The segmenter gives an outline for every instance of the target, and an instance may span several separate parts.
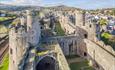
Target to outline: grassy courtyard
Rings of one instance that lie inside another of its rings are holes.
[[[95,70],[90,66],[89,65],[87,60],[83,60],[85,61],[79,62],[70,63],[70,66],[71,70],[82,70],[80,69],[85,70]]]
[[[3,62],[0,66],[0,70],[8,70],[9,60],[9,56],[7,55],[9,54],[5,55]]]
[[[64,30],[62,29],[60,23],[56,23],[55,32],[56,32],[58,36],[64,36],[65,34]]]
[[[94,70],[94,68],[90,66],[89,65],[89,61],[80,57],[81,56],[75,55],[69,55],[71,56],[66,56],[66,58],[69,64],[71,70]]]

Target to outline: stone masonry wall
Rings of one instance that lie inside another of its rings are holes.
[[[115,70],[115,65],[114,67],[115,63],[115,57],[113,53],[113,55],[109,53],[98,45],[91,41],[87,39],[86,41],[86,39],[84,40],[87,46],[86,45],[87,49],[87,54],[94,60],[105,70]],[[97,69],[100,70],[102,69]]]

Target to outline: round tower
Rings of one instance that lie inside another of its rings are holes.
[[[25,29],[23,26],[19,25],[20,26],[16,26],[12,27],[9,33],[9,70],[18,70],[18,66],[23,58],[23,56],[25,52],[27,47],[28,47],[27,41],[26,37],[27,39]]]

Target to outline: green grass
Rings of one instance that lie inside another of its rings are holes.
[[[110,34],[106,32],[104,34],[103,32],[101,36],[108,39],[109,38],[111,37],[111,34]]]
[[[85,68],[83,69],[85,70],[94,70],[94,68],[90,66]]]
[[[112,36],[110,34],[106,32],[107,33],[102,33],[101,36],[102,41],[106,44],[108,44],[109,40],[109,38]]]
[[[8,30],[4,25],[0,25],[0,33],[3,33],[8,31]]]
[[[0,70],[8,70],[9,60],[9,56],[7,55],[9,54],[5,55],[3,62],[0,66]]]
[[[87,60],[80,62],[70,63],[70,66],[71,70],[81,70],[82,67],[84,70],[95,70],[91,67],[90,67]],[[87,68],[86,69],[86,67],[87,67]]]
[[[113,37],[112,36],[112,35],[106,32],[104,33],[102,33],[101,36],[101,40],[107,45],[113,46],[112,47],[115,51],[115,38]]]
[[[0,21],[3,21],[7,19],[8,18],[2,17],[0,17]]]
[[[64,30],[62,29],[60,23],[56,23],[55,32],[56,32],[58,36],[64,36],[65,34]]]
[[[70,59],[79,57],[81,56],[75,55],[68,55],[70,56],[66,56],[65,55],[66,59]]]
[[[4,21],[10,19],[9,17],[0,17],[0,21]]]

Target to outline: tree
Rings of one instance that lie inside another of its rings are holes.
[[[107,24],[107,20],[102,18],[99,20],[99,24],[102,25],[106,25]]]

